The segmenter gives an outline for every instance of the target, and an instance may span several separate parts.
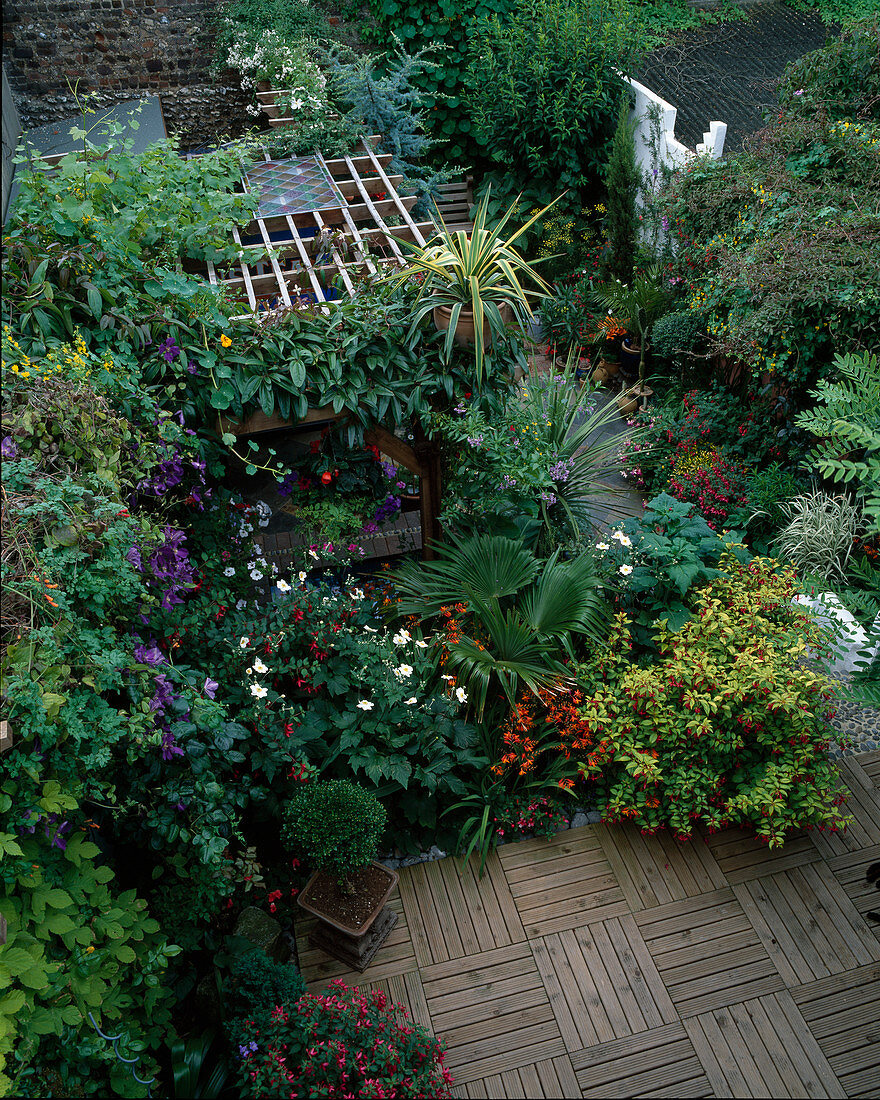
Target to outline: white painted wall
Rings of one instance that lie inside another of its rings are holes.
[[[680,142],[675,136],[677,109],[648,88],[631,78],[622,75],[622,79],[634,91],[635,103],[630,118],[636,124],[635,133],[636,157],[637,165],[649,174],[655,166],[655,161],[673,168],[679,167],[698,154],[708,154],[714,159],[721,159],[727,131],[727,124],[719,121],[710,121],[708,131],[704,133],[702,143],[698,144],[696,150],[691,150]],[[658,149],[654,150],[654,127],[651,118],[656,115],[660,124],[657,130]]]

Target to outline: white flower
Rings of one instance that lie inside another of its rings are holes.
[[[633,572],[633,567],[629,565],[625,564],[619,567],[619,571],[622,575],[627,576]]]
[[[364,630],[370,633],[374,634],[378,632],[377,629],[372,627],[368,625],[364,625]]]
[[[395,675],[400,679],[408,678],[412,675],[413,669],[411,665],[403,663],[394,669]]]
[[[300,571],[298,574],[298,579],[302,582],[306,581],[307,577],[307,573],[304,571]]]
[[[455,677],[448,675],[444,675],[441,677],[444,681],[449,682],[454,682]]]
[[[367,700],[362,700],[357,704],[357,708],[363,711],[369,711],[374,708],[374,704]]]
[[[416,639],[414,643],[417,648],[423,649],[428,647],[428,643],[420,639]]]
[[[264,687],[257,684],[252,684],[250,690],[251,694],[257,699],[261,699],[267,696],[268,690]]]
[[[608,543],[601,542],[596,544],[596,549],[604,552],[605,551],[609,550],[610,547]]]
[[[247,604],[246,600],[241,599],[236,602],[236,610],[242,610],[246,608]],[[245,640],[244,644],[246,645],[247,641]]]
[[[254,662],[254,668],[257,672],[262,673],[269,671],[267,666],[266,666],[259,657]]]
[[[352,600],[359,601],[364,599],[364,591],[358,588],[356,588],[351,591],[350,595]]]
[[[248,637],[241,637],[238,645],[242,648],[246,648],[250,643]]]
[[[252,569],[249,574],[252,580],[257,581],[262,580],[264,576],[262,572],[257,569]]]
[[[401,630],[393,636],[393,643],[396,645],[401,645],[405,644],[411,640],[411,636],[409,632],[405,630]]]
[[[308,553],[313,559],[318,560],[319,556],[313,549],[309,549]]]
[[[417,697],[414,696],[404,701],[406,705],[415,705],[418,701]]]
[[[458,687],[455,692],[456,697],[460,703],[466,702],[468,697],[467,694],[463,688]]]
[[[625,535],[621,535],[619,541],[621,546],[627,548],[631,548],[632,544],[631,539]]]
[[[224,570],[224,576],[229,577],[233,577],[236,571],[234,567],[230,566]]]
[[[254,670],[251,666],[245,669],[246,673],[249,676],[254,674]]]
[[[276,586],[280,592],[287,593],[291,591],[291,585],[283,579],[277,581]]]

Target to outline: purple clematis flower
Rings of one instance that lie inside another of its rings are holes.
[[[215,700],[216,691],[219,686],[218,682],[214,681],[209,677],[206,677],[205,683],[203,689],[207,697],[212,700]]]
[[[15,443],[11,435],[6,435],[0,443],[0,455],[3,459],[12,460],[17,456],[18,451]]]

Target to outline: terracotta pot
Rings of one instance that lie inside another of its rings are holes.
[[[609,378],[614,377],[620,370],[620,363],[616,360],[606,359],[603,355],[598,362],[597,367],[605,370]]]
[[[475,342],[475,327],[473,311],[462,308],[458,320],[454,337],[454,343],[459,346],[473,346]],[[433,310],[433,318],[436,328],[440,331],[446,331],[449,327],[451,316],[452,307],[438,306]],[[502,303],[499,308],[503,322],[508,325],[512,320],[514,315],[511,308],[507,303]],[[492,333],[487,320],[484,319],[483,330],[483,345],[485,349],[492,345]]]
[[[622,415],[629,416],[638,409],[644,410],[648,399],[654,392],[650,386],[643,384],[623,390],[617,399],[618,408]]]
[[[591,376],[591,381],[597,385],[602,385],[609,381],[610,376],[601,361],[600,363],[593,372]]]

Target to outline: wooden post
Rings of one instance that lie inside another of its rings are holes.
[[[441,500],[441,456],[439,443],[426,436],[420,422],[416,420],[414,424],[415,444],[411,446],[383,428],[379,427],[366,431],[364,437],[366,442],[378,448],[401,466],[419,477],[420,509],[422,532],[422,560],[435,560],[434,544],[440,541],[441,534],[439,520]]]

